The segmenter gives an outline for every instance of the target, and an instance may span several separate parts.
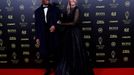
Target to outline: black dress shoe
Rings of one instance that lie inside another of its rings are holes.
[[[49,75],[51,73],[46,72],[48,73],[43,74],[45,75]]]
[[[50,75],[51,71],[49,70],[43,75]]]
[[[47,72],[43,75],[50,75],[50,72]]]

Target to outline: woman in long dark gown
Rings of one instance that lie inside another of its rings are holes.
[[[79,19],[80,14],[79,9],[76,5],[77,1],[75,0],[69,0],[68,3],[67,7],[67,11],[63,14],[63,18],[61,22],[61,24],[64,28],[65,32],[64,30],[63,37],[63,44],[62,42],[63,51],[61,60],[58,66],[57,65],[56,75],[89,75],[93,75],[93,71],[92,74],[89,74],[88,69],[88,68],[85,51],[86,50],[82,49],[82,41],[80,36],[81,34],[80,35]]]

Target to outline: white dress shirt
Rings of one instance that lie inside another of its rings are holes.
[[[44,9],[45,21],[47,24],[47,16],[48,8],[44,8]]]

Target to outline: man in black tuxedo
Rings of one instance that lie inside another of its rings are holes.
[[[44,60],[45,67],[48,71],[47,72],[45,75],[49,75],[49,74],[51,71],[51,67],[53,67],[52,64],[51,65],[49,61],[52,56],[56,54],[54,53],[59,51],[57,51],[59,47],[59,42],[58,44],[59,40],[57,31],[57,26],[56,24],[59,18],[57,17],[59,17],[57,8],[55,6],[51,5],[49,0],[42,0],[42,4],[35,12],[35,28],[36,32],[35,33],[36,41],[36,45],[39,46],[39,50],[41,54],[41,56]],[[54,58],[57,58],[55,55]]]

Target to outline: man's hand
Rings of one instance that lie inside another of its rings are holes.
[[[40,40],[38,39],[36,39],[36,42],[35,47],[38,48],[40,47]]]
[[[49,32],[55,32],[55,27],[56,26],[52,25],[49,30],[51,31]]]

